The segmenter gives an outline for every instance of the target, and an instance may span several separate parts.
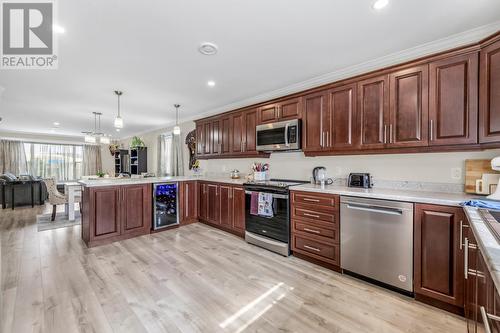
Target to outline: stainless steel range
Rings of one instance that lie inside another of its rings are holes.
[[[302,181],[271,179],[270,181],[248,182],[244,184],[246,198],[245,202],[246,220],[246,225],[245,240],[249,243],[262,247],[285,256],[290,255],[290,227],[289,204],[289,187],[306,183],[308,181]]]

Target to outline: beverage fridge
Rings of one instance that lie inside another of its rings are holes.
[[[154,184],[154,218],[153,229],[155,230],[179,224],[179,218],[178,213],[179,209],[178,198],[178,183],[161,183],[159,184]]]

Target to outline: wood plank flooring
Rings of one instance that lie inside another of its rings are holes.
[[[121,332],[393,332],[466,332],[465,321],[461,318],[400,295],[314,265],[294,257],[286,258],[247,244],[237,237],[198,223],[176,229],[89,249],[80,241],[80,226],[37,232],[35,218],[44,208],[0,210],[1,274],[0,328],[2,333],[41,332]]]

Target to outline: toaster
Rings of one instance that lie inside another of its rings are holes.
[[[348,179],[348,187],[367,188],[371,188],[372,186],[371,177],[369,173],[350,173]]]

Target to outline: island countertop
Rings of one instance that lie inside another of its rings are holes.
[[[85,187],[121,186],[127,185],[150,184],[172,182],[199,181],[210,181],[214,182],[231,184],[236,185],[242,185],[246,181],[245,178],[236,179],[232,179],[228,177],[224,177],[220,176],[219,177],[207,176],[178,176],[176,177],[158,177],[136,178],[105,178],[84,180],[80,180],[79,183]]]

